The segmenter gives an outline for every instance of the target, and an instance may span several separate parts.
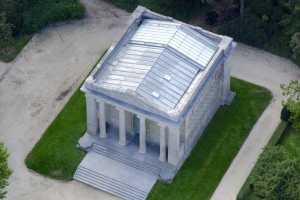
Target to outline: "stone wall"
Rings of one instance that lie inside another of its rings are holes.
[[[224,83],[224,69],[223,64],[216,69],[208,80],[205,86],[202,90],[200,95],[194,104],[189,114],[188,113],[185,123],[186,139],[185,143],[188,152],[192,148],[194,144],[203,132],[206,127],[217,110],[222,103],[223,105]]]

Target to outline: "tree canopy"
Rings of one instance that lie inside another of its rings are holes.
[[[281,87],[283,91],[283,95],[287,97],[287,98],[283,103],[284,107],[285,105],[286,107],[290,113],[290,115],[289,119],[295,129],[300,129],[300,82],[297,80],[292,80],[289,84],[285,85],[286,84],[281,85]]]
[[[266,149],[261,156],[258,161],[250,177],[250,187],[256,198],[259,199],[277,200],[282,199],[290,200],[295,199],[295,200],[300,198],[300,181],[299,160],[291,159],[286,151],[283,147],[277,146],[273,146]]]

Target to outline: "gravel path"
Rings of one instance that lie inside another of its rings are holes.
[[[300,68],[287,59],[276,56],[261,50],[244,45],[239,44],[235,53],[228,63],[233,68],[232,73],[234,76],[265,87],[269,89],[273,94],[273,98],[271,103],[261,116],[256,124],[253,128],[238,154],[227,171],[214,194],[211,200],[235,200],[238,193],[254,166],[256,161],[271,137],[273,133],[280,121],[280,115],[282,98],[280,84],[287,83],[291,80],[300,79]]]
[[[31,41],[25,48],[15,61],[9,64],[0,63],[0,125],[1,129],[0,140],[6,144],[10,153],[9,164],[13,171],[7,197],[8,200],[74,200],[117,199],[106,193],[100,192],[83,184],[74,181],[68,182],[62,182],[43,177],[27,169],[24,163],[24,159],[50,123],[62,108],[68,99],[84,78],[89,72],[96,61],[102,54],[112,44],[112,38],[116,38],[121,33],[127,19],[128,13],[118,9],[100,0],[83,0],[88,10],[88,15],[84,20],[63,23],[50,27],[35,35]]]
[[[9,164],[14,172],[11,178],[7,200],[89,200],[100,199],[107,200],[116,198],[108,194],[94,189],[74,181],[68,182],[62,182],[43,177],[27,169],[24,163],[24,159],[50,123],[65,104],[68,99],[91,69],[93,65],[99,57],[110,45],[113,39],[120,35],[128,17],[128,13],[118,9],[100,0],[83,0],[88,10],[88,15],[84,20],[60,24],[50,27],[35,35],[31,42],[25,48],[15,61],[9,64],[0,63],[0,125],[1,129],[0,140],[6,144],[10,153]],[[270,89],[274,95],[273,101],[251,133],[249,138],[222,181],[219,188],[215,194],[215,199],[232,200],[249,173],[259,153],[278,123],[281,99],[280,95],[279,84],[295,78],[300,79],[299,70],[289,61],[256,49],[251,48],[240,44],[230,63],[233,67],[234,76],[262,85]]]

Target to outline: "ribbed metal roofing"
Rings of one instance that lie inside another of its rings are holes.
[[[126,92],[134,93],[147,103],[154,104],[162,109],[174,109],[186,91],[197,74],[207,66],[218,49],[218,43],[184,25],[177,23],[165,21],[151,20],[145,19],[133,35],[123,47],[113,56],[107,60],[106,65],[98,76],[96,81],[100,87]]]
[[[206,37],[183,25],[176,23],[172,22],[160,21],[147,19],[143,21],[143,22],[132,38],[131,41],[142,44],[148,43],[163,45],[173,48],[189,58],[190,59],[203,67],[207,66],[210,60],[213,56],[217,49],[217,44]]]
[[[137,89],[137,93],[142,96],[152,101],[170,109],[175,107],[191,83],[198,71],[198,68],[195,66],[190,64],[181,58],[175,55],[171,50],[165,49],[160,55],[158,59],[149,71]]]
[[[163,48],[154,47],[148,46],[144,46],[133,44],[127,44],[122,48],[118,54],[107,61],[106,66],[107,64],[106,70],[99,74],[99,77],[97,77],[100,86],[109,88],[114,89],[126,89],[130,90],[135,91],[145,76],[155,63],[157,59],[163,50]]]

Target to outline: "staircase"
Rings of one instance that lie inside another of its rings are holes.
[[[126,200],[143,200],[147,198],[148,192],[139,189],[135,187],[133,187],[127,184],[106,176],[102,174],[86,168],[81,166],[79,166],[74,176],[74,179],[102,190],[109,193],[113,194]]]
[[[87,154],[78,167],[73,178],[78,181],[82,182],[96,188],[112,194],[126,200],[142,200],[146,199],[149,192],[150,192],[158,177],[160,172],[160,168],[148,163],[135,159],[134,159],[123,153],[118,149],[97,144],[93,144],[92,148]]]
[[[159,176],[160,172],[160,168],[159,168],[156,166],[149,163],[138,160],[128,156],[119,151],[115,149],[104,146],[97,144],[93,144],[92,151],[93,151],[99,154],[107,157],[120,162],[124,164],[132,167],[139,170],[143,171],[147,173],[151,173],[157,176]]]

